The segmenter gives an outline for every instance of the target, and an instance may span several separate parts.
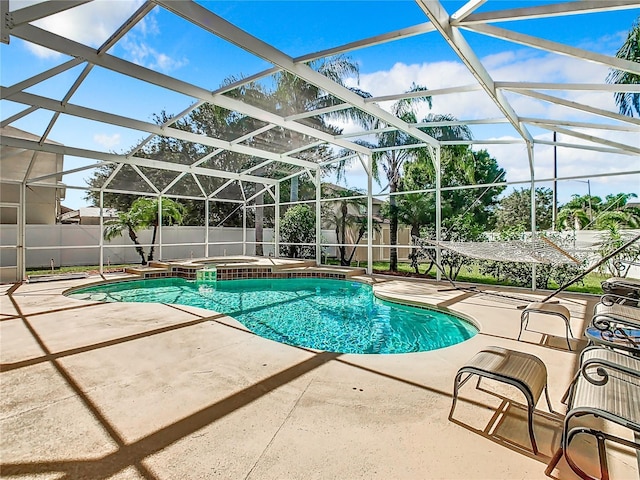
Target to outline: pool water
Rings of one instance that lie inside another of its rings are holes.
[[[204,308],[229,315],[260,336],[286,344],[339,353],[386,354],[403,353],[433,350],[457,344],[474,336],[479,331],[472,324],[457,317],[443,312],[406,306],[374,298],[372,287],[363,283],[325,279],[258,279],[208,282],[190,281],[178,278],[164,278],[104,284],[73,291],[68,295],[78,299],[111,302],[146,302],[178,304]]]

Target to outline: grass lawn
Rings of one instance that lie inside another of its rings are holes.
[[[51,268],[38,268],[26,269],[27,275],[53,275],[73,273],[99,273],[99,266],[79,266],[57,267],[52,270]],[[114,265],[104,266],[104,273],[117,272],[123,272],[125,268],[133,266],[139,266],[139,264],[134,265],[130,264],[123,264],[119,265]]]
[[[601,286],[601,282],[608,278],[608,275],[602,275],[593,271],[581,280],[583,281],[568,287],[566,291],[597,294],[603,294]],[[456,280],[458,282],[462,282],[495,285],[515,286],[507,282],[499,282],[493,277],[481,274],[477,266],[474,265],[469,268],[463,267]],[[99,266],[70,266],[56,268],[52,271],[50,268],[46,269],[27,269],[27,275],[42,275],[74,273],[99,273]],[[398,263],[398,274],[406,276],[415,276],[414,270],[409,263]],[[373,267],[374,273],[389,273],[389,262],[374,262]],[[122,272],[127,267],[140,265],[123,264],[121,265],[110,265],[104,269],[105,273],[114,272]],[[431,269],[427,278],[435,278],[435,267]],[[328,259],[327,264],[336,265],[340,263],[334,259]],[[426,267],[421,267],[419,278],[424,278],[424,271]],[[550,287],[553,289],[560,287],[552,283]],[[352,262],[352,266],[358,266],[356,262]]]
[[[506,282],[498,282],[494,277],[481,274],[477,266],[473,265],[468,268],[463,266],[455,282],[464,282],[493,285],[516,286],[512,283]],[[597,294],[603,294],[601,286],[601,282],[608,278],[610,275],[603,275],[596,272],[592,272],[586,276],[579,282],[567,288],[566,291],[575,292]],[[408,276],[415,276],[415,272],[409,263],[398,263],[398,273]],[[389,273],[389,262],[374,262],[373,267],[374,273]],[[434,266],[427,277],[435,279],[436,273]],[[419,277],[423,277],[426,266],[419,269],[420,274]],[[555,289],[560,286],[552,282],[550,284],[551,289]]]

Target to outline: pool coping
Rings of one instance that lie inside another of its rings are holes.
[[[454,309],[447,307],[440,307],[429,303],[412,300],[380,292],[373,277],[361,275],[354,277],[348,277],[341,273],[337,273],[331,276],[325,276],[321,271],[314,274],[310,272],[301,276],[281,276],[277,274],[270,277],[242,277],[236,276],[232,278],[216,280],[222,282],[242,280],[251,280],[268,279],[283,280],[299,278],[309,278],[355,282],[368,285],[372,288],[372,295],[376,298],[389,303],[447,314],[457,318],[459,320],[467,323],[477,330],[474,336],[482,332],[482,324],[474,317]],[[100,285],[166,278],[166,279],[177,278],[189,281],[195,281],[196,279],[179,275],[147,276],[136,275],[128,278],[122,278],[98,281],[64,290],[61,295],[68,296],[78,290],[95,287]],[[224,314],[237,321],[232,315]],[[455,344],[440,348],[447,348],[458,344]],[[404,354],[415,353],[417,352],[404,352]],[[83,302],[83,299],[75,299]]]

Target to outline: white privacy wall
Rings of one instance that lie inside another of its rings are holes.
[[[100,265],[100,227],[96,225],[26,225],[26,268],[50,267],[52,259],[55,267],[87,265]],[[196,258],[205,256],[205,226],[166,226],[158,233],[154,256],[155,260],[183,259]],[[230,256],[243,254],[243,228],[209,227],[209,256]],[[136,252],[133,244],[126,233],[122,236],[104,243],[104,264],[140,263],[140,258]],[[0,229],[0,245],[16,245],[17,227],[13,225],[3,225]],[[0,250],[0,258],[2,266],[14,266],[16,258],[15,250]],[[247,229],[247,255],[253,255],[255,251],[255,235],[253,229]],[[147,245],[151,242],[152,230],[144,230],[137,233],[141,244]],[[335,243],[335,233],[330,230],[323,230],[323,241]],[[265,228],[263,234],[264,242],[273,242],[273,229]],[[265,243],[263,248],[265,257],[274,254],[273,245]],[[161,235],[162,254],[158,245]],[[144,246],[145,252],[149,252],[149,246]]]

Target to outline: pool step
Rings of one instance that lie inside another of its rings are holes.
[[[316,266],[315,263],[313,265],[301,267],[296,267],[282,268],[278,269],[278,273],[305,273],[314,274],[318,273],[327,274],[337,274],[344,275],[345,278],[349,278],[355,276],[364,275],[367,271],[363,268],[359,268],[335,266]]]
[[[165,273],[170,274],[172,269],[168,266],[161,266],[153,262],[148,265],[144,266],[140,266],[130,267],[125,268],[125,273],[133,274],[143,276],[147,274],[158,274]]]
[[[186,261],[178,262],[153,261],[145,266],[136,266],[127,268],[124,272],[145,277],[161,277],[178,275],[182,277],[195,279],[198,270],[216,265],[218,272],[226,271],[239,278],[252,278],[241,275],[243,270],[254,273],[258,270],[267,270],[276,276],[289,273],[304,276],[327,275],[348,278],[365,274],[365,269],[339,266],[317,266],[314,260],[282,259],[266,258],[260,264],[231,261],[225,265],[223,258],[220,262],[203,263]]]

